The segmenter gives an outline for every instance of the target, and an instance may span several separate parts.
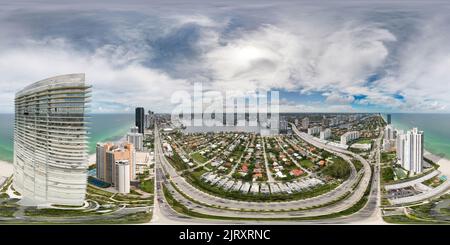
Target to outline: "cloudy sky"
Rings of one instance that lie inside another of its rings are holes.
[[[399,1],[395,3],[354,1],[346,3],[329,1],[311,3],[299,1],[146,1],[89,1],[12,1],[0,0],[0,112],[13,112],[14,93],[32,82],[56,75],[70,73],[85,73],[88,81],[93,87],[92,112],[130,112],[138,104],[159,112],[169,112],[173,107],[169,100],[173,92],[180,90],[191,91],[193,82],[202,82],[204,89],[221,91],[234,90],[250,91],[260,89],[281,91],[282,111],[303,112],[373,111],[390,112],[450,112],[450,5],[445,3],[428,3]]]

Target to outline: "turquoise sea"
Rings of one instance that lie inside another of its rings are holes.
[[[424,131],[424,139],[425,149],[434,154],[445,158],[450,159],[450,114],[419,114],[399,113],[391,114],[391,121],[394,127],[400,129],[406,130],[411,128],[416,127],[420,130]],[[382,116],[386,118],[386,114]]]
[[[391,116],[394,127],[405,130],[413,127],[417,127],[425,132],[425,149],[435,154],[450,159],[450,114],[418,114],[396,113]],[[94,153],[96,143],[102,141],[115,140],[124,136],[129,129],[134,123],[134,114],[92,114],[90,120],[90,134],[89,149],[90,153]],[[0,114],[0,160],[3,160],[12,162],[13,156],[13,128],[14,114]]]
[[[97,142],[113,140],[119,139],[127,133],[130,127],[134,125],[134,114],[91,114],[89,120],[90,124],[89,135],[90,138],[89,143],[89,153],[94,153],[96,144]],[[14,114],[0,114],[0,160],[12,162],[13,160],[13,136]]]

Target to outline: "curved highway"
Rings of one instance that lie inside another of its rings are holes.
[[[155,167],[156,171],[162,171],[155,175],[165,180],[165,175],[161,172],[167,173],[171,180],[183,194],[179,193],[166,179],[166,185],[176,199],[190,209],[199,213],[217,216],[259,218],[277,218],[300,217],[308,217],[324,215],[338,212],[349,208],[362,198],[370,180],[370,167],[367,161],[352,152],[332,149],[326,145],[317,147],[325,149],[344,158],[345,160],[350,161],[350,157],[343,154],[345,153],[353,156],[360,160],[364,167],[363,175],[357,187],[352,192],[352,186],[354,186],[358,180],[358,176],[352,163],[352,170],[351,175],[348,180],[332,191],[319,196],[307,199],[284,202],[251,202],[232,200],[210,195],[194,187],[183,178],[179,176],[175,169],[168,162],[164,156],[161,145],[159,135],[155,129],[155,153],[157,165]],[[336,203],[326,206],[326,204],[336,200],[349,192],[351,192],[350,196]],[[323,206],[323,207],[299,211],[286,211],[290,209],[299,209],[312,208],[315,206]],[[257,212],[243,212],[242,209],[251,209]],[[211,207],[211,205],[220,206],[221,209]],[[308,143],[311,139],[305,139]],[[304,138],[300,133],[299,137]],[[311,142],[313,145],[317,142]],[[281,212],[273,212],[275,210]],[[189,196],[189,199],[184,196]]]

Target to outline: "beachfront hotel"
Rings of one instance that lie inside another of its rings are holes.
[[[15,94],[14,151],[14,176],[13,187],[23,195],[22,202],[27,205],[51,204],[70,205],[82,205],[85,198],[87,179],[88,155],[88,141],[86,119],[85,115],[90,96],[90,86],[85,85],[85,74],[71,74],[53,77],[33,83]]]
[[[96,160],[97,178],[103,181],[111,184],[121,193],[130,193],[130,181],[136,179],[136,151],[132,143],[117,144],[109,143],[97,143],[96,150]],[[125,166],[128,170],[124,170]]]

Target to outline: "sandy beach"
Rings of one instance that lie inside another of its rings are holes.
[[[0,161],[0,177],[8,177],[12,175],[13,173],[13,164],[5,161]]]
[[[440,171],[445,175],[448,177],[450,177],[450,160],[433,154],[431,152],[425,151],[424,156],[425,157],[431,160],[436,163],[440,166],[438,169]]]

